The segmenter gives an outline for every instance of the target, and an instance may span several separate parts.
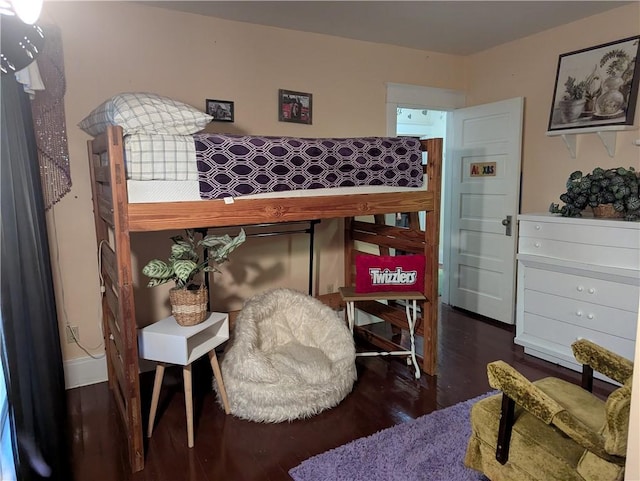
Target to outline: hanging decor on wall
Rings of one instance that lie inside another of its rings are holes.
[[[6,16],[6,12],[0,8],[2,25],[1,34],[0,71],[4,75],[15,74],[19,82],[25,85],[24,90],[28,92],[31,99],[31,107],[45,209],[48,209],[71,190],[71,181],[64,104],[64,98],[66,87],[61,33],[59,27],[51,25],[42,26],[26,24],[17,17]]]
[[[560,55],[559,58],[548,130],[580,129],[604,126],[633,125],[640,73],[638,54],[640,36],[636,36]]]
[[[40,173],[45,205],[47,210],[71,190],[72,186],[65,115],[64,98],[66,91],[66,84],[61,30],[58,26],[48,25],[44,27],[47,40],[40,56],[37,61],[39,69],[45,88],[37,91],[31,103],[40,169]]]
[[[222,100],[206,99],[206,112],[213,117],[213,121],[234,122],[234,102],[232,101]]]
[[[279,121],[307,124],[312,124],[312,94],[280,89],[278,99],[278,109]]]
[[[3,74],[14,74],[23,69],[33,62],[40,54],[45,42],[45,35],[41,27],[37,25],[26,24],[17,17],[6,16],[4,13],[0,18],[2,27],[0,30],[0,72]]]

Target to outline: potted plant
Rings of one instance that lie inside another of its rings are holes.
[[[570,75],[565,83],[565,92],[562,98],[559,102],[560,115],[564,123],[570,123],[576,121],[580,116],[584,109],[586,101],[584,97],[586,88],[585,81],[577,82],[575,78]]]
[[[237,237],[233,238],[228,235],[207,235],[196,242],[194,229],[186,229],[186,237],[180,236],[171,237],[173,243],[171,247],[171,253],[167,261],[156,259],[149,261],[142,270],[143,274],[150,278],[147,287],[154,287],[170,281],[175,282],[175,286],[170,291],[170,301],[172,308],[172,313],[178,323],[182,325],[194,325],[206,320],[206,309],[208,294],[206,287],[195,279],[200,273],[219,272],[218,266],[228,260],[229,254],[245,241],[246,237],[243,228]]]
[[[585,175],[580,171],[576,171],[571,174],[566,184],[567,191],[560,196],[560,200],[566,204],[561,207],[553,202],[548,210],[552,213],[558,213],[565,217],[581,216],[584,209],[591,207],[595,216],[608,217],[620,217],[630,221],[640,220],[640,177],[633,167],[626,169],[622,167],[606,169],[598,167],[591,172]]]

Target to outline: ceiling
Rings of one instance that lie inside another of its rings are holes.
[[[232,1],[148,1],[143,3],[163,8],[245,22],[400,46],[450,54],[469,55],[517,39],[633,2],[623,1],[450,1],[252,1],[236,0]]]

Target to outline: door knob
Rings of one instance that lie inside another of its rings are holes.
[[[507,214],[506,218],[501,221],[501,225],[505,226],[505,234],[506,236],[510,236],[512,235],[511,230],[512,220],[512,216]]]

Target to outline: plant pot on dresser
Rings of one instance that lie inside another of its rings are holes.
[[[515,343],[524,346],[525,353],[580,371],[571,351],[570,343],[579,338],[589,339],[629,359],[634,359],[640,288],[640,223],[617,219],[569,218],[548,214],[519,215],[518,272]]]

